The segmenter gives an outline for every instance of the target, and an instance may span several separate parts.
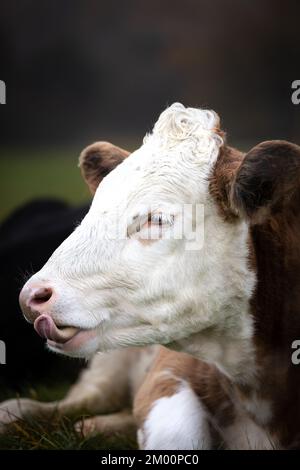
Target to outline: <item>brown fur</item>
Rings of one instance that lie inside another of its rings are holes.
[[[300,384],[300,369],[291,362],[291,345],[294,340],[300,338],[300,147],[283,141],[263,142],[250,151],[242,160],[232,181],[230,192],[231,204],[250,219],[249,241],[250,249],[250,261],[256,271],[257,283],[251,302],[251,308],[255,321],[255,334],[256,356],[259,369],[259,397],[270,401],[272,408],[272,419],[268,426],[270,432],[278,437],[279,442],[285,447],[298,447],[300,443],[300,400],[298,391]],[[228,194],[228,182],[232,177],[229,165],[222,165],[222,159],[217,162],[227,174],[226,194]],[[242,399],[249,398],[254,390],[250,388],[239,389]],[[228,157],[232,156],[232,165],[236,165],[236,157],[230,152],[226,152]],[[221,170],[216,168],[214,173],[219,175]]]
[[[209,190],[215,201],[219,209],[220,214],[223,218],[225,222],[236,220],[238,216],[236,210],[232,207],[230,197],[231,199],[232,184],[233,180],[238,168],[239,168],[245,155],[233,147],[225,146],[220,148],[220,153],[211,176],[209,184]]]
[[[171,396],[176,393],[182,380],[186,380],[204,405],[209,413],[212,433],[217,437],[219,428],[228,426],[234,422],[235,415],[234,404],[236,393],[235,388],[224,375],[219,372],[214,366],[206,363],[186,354],[168,350],[167,348],[161,347],[158,355],[146,378],[137,393],[134,403],[134,414],[139,428],[142,428],[154,402],[160,398]]]
[[[83,177],[87,183],[92,194],[94,194],[101,180],[106,176],[128,156],[130,153],[108,142],[96,142],[83,150],[79,158],[79,164]]]
[[[266,141],[254,147],[245,157],[236,174],[232,185],[231,196],[233,205],[236,205],[240,213],[244,214],[250,219],[252,223],[263,223],[269,216],[282,213],[286,210],[289,211],[293,204],[293,199],[299,191],[300,175],[299,161],[300,155],[300,147],[294,144],[284,141],[274,140],[276,141]]]

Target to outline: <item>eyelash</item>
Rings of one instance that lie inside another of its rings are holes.
[[[137,220],[132,223],[127,229],[127,236],[130,237],[136,233],[139,233],[147,223],[148,225],[152,224],[158,226],[160,229],[166,225],[170,226],[174,224],[174,218],[175,218],[173,214],[169,214],[167,215],[160,212],[155,212],[157,213],[150,213],[145,217],[143,222],[137,218]]]
[[[155,213],[151,214],[151,212],[148,216],[148,223],[152,223],[161,227],[166,224],[171,225],[174,223],[174,216],[172,215],[166,215],[159,212],[160,213]]]

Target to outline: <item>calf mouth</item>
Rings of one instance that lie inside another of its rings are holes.
[[[34,321],[34,329],[41,337],[47,340],[47,345],[52,349],[58,350],[63,353],[72,352],[81,347],[85,343],[96,336],[96,329],[81,329],[77,327],[69,326],[57,326],[49,314],[42,314]]]

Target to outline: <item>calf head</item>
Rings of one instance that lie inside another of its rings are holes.
[[[50,349],[72,356],[88,356],[96,351],[157,343],[164,344],[192,353],[203,359],[215,362],[230,374],[251,353],[253,332],[249,303],[255,283],[255,271],[249,262],[249,224],[258,224],[290,197],[290,190],[281,170],[287,166],[296,181],[292,165],[299,165],[299,148],[284,142],[268,142],[255,147],[245,156],[238,151],[227,146],[217,115],[211,111],[189,108],[175,103],[161,114],[151,134],[146,136],[141,147],[131,154],[108,144],[96,144],[83,152],[80,162],[83,174],[95,195],[90,210],[82,222],[53,254],[44,267],[27,282],[20,295],[20,301],[25,317],[34,324],[37,331],[46,338]]]

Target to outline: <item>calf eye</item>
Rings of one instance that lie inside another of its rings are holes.
[[[149,223],[157,225],[161,227],[163,224],[163,218],[162,213],[156,213],[152,214],[149,214],[148,219],[148,223]]]
[[[163,229],[173,225],[175,216],[172,214],[165,214],[161,212],[152,212],[154,213],[149,212],[143,216],[137,216],[133,217],[132,223],[128,226],[127,231],[127,237],[131,237],[140,232],[144,232],[142,233],[145,234],[145,230],[150,229],[150,227],[156,228],[156,226],[159,230],[158,238],[161,238],[162,233]]]
[[[160,212],[156,212],[158,213],[152,213],[148,215],[148,224],[156,225],[160,227],[167,225],[172,225],[174,222],[174,215],[170,214],[164,214]]]

